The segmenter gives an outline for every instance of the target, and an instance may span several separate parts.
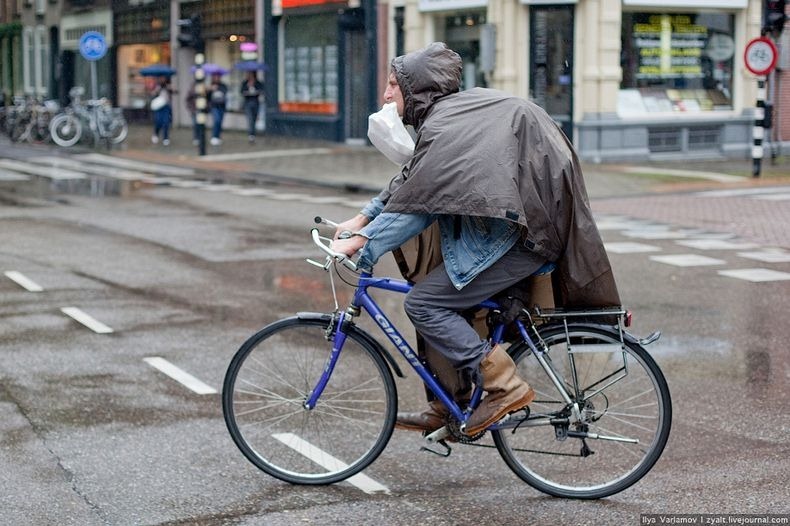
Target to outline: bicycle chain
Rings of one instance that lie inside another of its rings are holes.
[[[484,430],[474,435],[467,435],[460,430],[460,422],[454,416],[447,419],[447,426],[453,440],[459,443],[468,444],[475,442],[484,436],[486,431]]]

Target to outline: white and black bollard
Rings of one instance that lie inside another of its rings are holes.
[[[764,121],[765,117],[765,108],[766,86],[765,77],[759,77],[757,81],[758,85],[757,94],[757,99],[755,111],[755,119],[753,129],[753,145],[752,149],[753,169],[753,177],[760,177],[761,165],[764,151],[763,144],[765,133]]]

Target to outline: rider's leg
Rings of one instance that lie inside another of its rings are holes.
[[[408,316],[429,344],[444,354],[455,367],[472,377],[490,393],[489,402],[484,401],[476,412],[482,410],[485,415],[492,415],[497,420],[509,412],[524,406],[532,400],[527,397],[528,386],[515,375],[515,366],[506,353],[502,353],[512,367],[512,371],[502,367],[506,360],[499,359],[501,351],[492,357],[493,365],[487,375],[478,368],[490,349],[488,342],[481,338],[458,312],[478,304],[533,273],[544,263],[545,259],[518,244],[490,267],[481,273],[470,283],[459,291],[452,284],[443,266],[436,268],[407,295],[405,306]],[[510,376],[518,380],[512,381]]]

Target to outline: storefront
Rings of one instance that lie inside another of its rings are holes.
[[[138,5],[130,0],[115,3],[114,20],[115,56],[117,80],[113,98],[118,106],[125,109],[128,117],[133,120],[146,120],[150,118],[148,104],[156,79],[149,77],[143,77],[138,73],[141,68],[154,64],[170,64],[171,47],[169,42],[170,36],[170,7],[168,3],[160,2]]]
[[[366,140],[368,115],[377,110],[379,95],[377,91],[379,76],[376,65],[377,47],[376,2],[372,0],[353,1],[309,0],[284,0],[271,3],[271,10],[267,18],[265,56],[269,68],[266,86],[267,128],[274,133],[332,140],[357,142]]]
[[[626,0],[623,5],[620,41],[621,78],[613,115],[586,115],[578,127],[581,157],[596,160],[644,159],[678,156],[692,157],[743,156],[749,149],[753,117],[743,109],[753,105],[746,102],[742,83],[737,74],[741,65],[737,50],[744,40],[747,0],[718,0],[714,3],[701,0],[692,0],[681,5],[677,2],[664,2],[660,7],[652,0]]]

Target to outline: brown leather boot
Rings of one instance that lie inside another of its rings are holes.
[[[471,436],[483,431],[490,425],[498,421],[509,413],[522,408],[529,404],[535,397],[534,390],[516,374],[516,368],[515,364],[508,354],[497,345],[482,361],[480,367],[483,378],[483,388],[486,392],[486,396],[467,422],[465,433]]]
[[[429,408],[422,412],[418,413],[397,413],[395,428],[418,431],[432,432],[444,426],[445,420],[449,413],[449,411],[440,400],[434,400],[429,403]]]

